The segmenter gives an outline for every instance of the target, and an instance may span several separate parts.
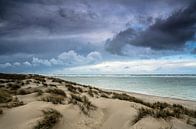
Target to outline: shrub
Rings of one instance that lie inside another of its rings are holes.
[[[20,106],[24,105],[23,101],[21,101],[16,97],[14,97],[12,101],[8,103],[7,103],[6,107],[9,108],[17,107]]]
[[[10,86],[10,90],[16,90],[20,88],[21,86],[17,84],[13,84]]]
[[[26,89],[20,89],[17,91],[17,95],[23,95],[30,94],[30,92]]]
[[[37,92],[37,96],[41,96],[43,93],[43,91],[39,89],[40,90],[35,91]]]
[[[93,91],[90,89],[88,90],[88,94],[92,97],[94,97]]]
[[[54,104],[63,104],[64,98],[64,97],[56,95],[51,95],[41,98],[42,101],[51,102]]]
[[[57,87],[57,86],[53,84],[49,84],[50,87]]]
[[[72,100],[77,100],[75,101],[83,102],[82,97],[81,97],[77,95],[71,94]]]
[[[103,94],[102,92],[101,97],[108,98],[110,97],[104,93]]]
[[[62,90],[61,89],[53,88],[54,89],[49,89],[45,91],[48,93],[50,93],[63,96],[66,96],[65,92]]]
[[[44,115],[42,120],[38,121],[37,125],[33,128],[35,129],[51,129],[53,128],[55,124],[59,122],[61,117],[62,117],[62,114],[56,110],[51,108],[50,108],[46,110],[42,110],[43,115]]]
[[[4,103],[8,102],[12,100],[12,97],[8,91],[1,89],[0,90],[0,103]]]
[[[79,93],[76,87],[75,87],[71,85],[66,85],[68,90],[71,92],[75,94],[79,94]]]

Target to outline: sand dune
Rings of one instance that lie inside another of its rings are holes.
[[[16,75],[0,74],[0,109],[2,112],[0,115],[0,129],[196,129],[196,102],[192,101],[180,100],[168,98],[164,98],[133,93],[127,93],[119,91],[110,91],[93,87],[78,84],[54,78],[35,75]]]

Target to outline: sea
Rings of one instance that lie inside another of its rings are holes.
[[[162,75],[150,74],[141,75],[125,74],[107,74],[109,75],[103,74],[96,75],[88,74],[76,74],[71,74],[67,75],[56,75],[54,76],[65,80],[76,82],[82,84],[89,85],[100,88],[118,90],[130,92],[140,93],[144,94],[153,95],[157,96],[174,98],[186,100],[191,100],[196,101],[196,75],[193,74],[189,75],[185,75],[183,74],[179,75],[172,74],[166,75],[160,74]]]

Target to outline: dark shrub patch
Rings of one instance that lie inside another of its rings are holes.
[[[43,115],[43,119],[40,121],[38,123],[34,128],[35,129],[52,129],[56,123],[57,123],[61,120],[59,119],[63,116],[56,110],[51,108],[50,109],[44,110],[42,111],[44,116]]]
[[[64,98],[64,97],[56,95],[51,95],[41,98],[41,101],[52,102],[54,104],[63,104]]]
[[[55,88],[50,89],[46,90],[47,93],[50,93],[63,96],[66,96],[65,92],[63,90]]]
[[[8,102],[12,100],[12,97],[8,91],[1,89],[0,90],[0,103],[4,103]]]

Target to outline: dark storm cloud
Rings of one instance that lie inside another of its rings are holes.
[[[149,26],[146,30],[137,32],[135,31],[134,33],[129,31],[130,29],[124,30],[126,31],[121,32],[115,37],[113,39],[106,43],[106,49],[111,52],[117,54],[121,53],[121,48],[127,44],[143,47],[148,47],[155,50],[178,50],[183,48],[187,41],[191,41],[195,40],[196,24],[196,2],[192,2],[188,7],[184,9],[180,9],[180,10],[173,13],[172,15],[165,19],[157,19],[153,25]]]
[[[161,1],[153,0],[148,1],[144,0],[101,0],[97,1],[87,0],[16,0],[0,0],[0,55],[5,55],[21,53],[45,55],[53,55],[57,53],[61,53],[62,51],[75,50],[81,54],[85,54],[93,50],[97,50],[97,45],[89,45],[88,42],[98,42],[96,38],[92,41],[91,41],[92,33],[98,35],[103,32],[116,33],[122,30],[123,27],[128,26],[136,21],[145,24],[151,24],[153,18],[160,14],[166,15],[177,8],[187,5],[192,0],[159,0]],[[124,33],[135,34],[134,30],[131,29],[121,33],[120,36],[117,36],[117,41],[120,41],[129,36]],[[121,48],[121,44],[117,42],[112,46],[115,48]],[[58,39],[59,36],[69,38],[65,40]],[[100,37],[108,36],[104,34],[98,37]],[[83,33],[87,37],[81,37]],[[119,50],[117,49],[113,49],[114,52]],[[148,20],[145,20],[146,16]],[[126,36],[121,36],[125,34]]]
[[[50,57],[65,51],[74,50],[79,53],[84,55],[94,50],[95,50],[95,46],[92,44],[76,40],[70,39],[24,39],[22,40],[0,40],[0,55],[12,55],[18,53],[35,54],[40,56],[42,55]]]
[[[196,54],[196,48],[194,49],[193,49],[191,53],[194,54]]]

